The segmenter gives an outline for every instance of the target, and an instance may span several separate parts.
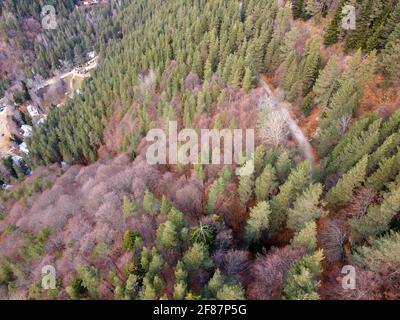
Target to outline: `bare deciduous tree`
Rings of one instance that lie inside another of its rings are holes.
[[[275,147],[277,147],[284,142],[287,137],[289,133],[288,120],[288,115],[286,111],[282,110],[275,109],[270,111],[266,114],[265,121],[260,130],[259,134],[262,140],[268,144],[272,145]]]
[[[286,247],[285,248],[273,249],[266,255],[259,256],[253,264],[251,271],[252,280],[248,287],[247,294],[248,292],[248,298],[252,299],[269,300],[277,300],[281,299],[286,274],[290,267],[291,263],[301,257],[305,254],[305,249],[300,247],[296,248]]]
[[[346,239],[346,234],[341,227],[338,222],[331,220],[325,222],[325,225],[321,228],[320,235],[321,245],[324,251],[324,255],[327,261],[335,261],[343,259],[343,246]]]

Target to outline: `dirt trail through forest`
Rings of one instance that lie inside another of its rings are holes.
[[[261,75],[259,80],[260,84],[264,89],[268,98],[272,105],[271,108],[280,108],[282,111],[287,113],[287,120],[290,132],[294,140],[295,140],[305,159],[309,160],[311,165],[311,171],[313,172],[315,167],[316,159],[316,153],[309,141],[309,140],[304,134],[301,129],[298,125],[291,112],[292,108],[291,104],[284,100],[282,93],[278,92],[278,89],[274,91],[269,85],[265,79],[263,75]]]

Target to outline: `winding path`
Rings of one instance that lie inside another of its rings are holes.
[[[308,139],[304,134],[293,117],[291,113],[291,104],[284,100],[281,94],[274,92],[265,80],[261,74],[259,81],[261,86],[265,90],[268,101],[272,103],[272,108],[279,108],[283,111],[287,113],[287,120],[290,132],[294,140],[295,140],[305,159],[309,160],[311,167],[311,173],[315,172],[314,171],[316,161],[315,156],[315,152]]]

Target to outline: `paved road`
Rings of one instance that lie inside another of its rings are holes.
[[[286,101],[278,94],[272,90],[266,81],[260,76],[260,84],[264,89],[266,93],[268,101],[270,101],[272,105],[272,108],[280,108],[283,112],[287,113],[288,124],[290,132],[293,138],[296,142],[303,155],[305,159],[309,160],[311,167],[311,172],[313,173],[315,165],[314,151],[308,139],[304,134],[291,114],[291,105]]]

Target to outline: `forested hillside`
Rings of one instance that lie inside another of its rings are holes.
[[[0,192],[0,298],[49,299],[286,299],[290,300],[329,299],[400,299],[400,102],[398,95],[400,76],[400,5],[398,0],[325,1],[321,0],[135,0],[131,1],[111,1],[92,14],[82,11],[72,13],[68,24],[52,32],[47,30],[41,42],[30,49],[36,57],[31,69],[45,76],[57,68],[59,60],[79,60],[82,53],[94,47],[99,53],[99,65],[92,78],[85,80],[82,92],[61,107],[52,109],[45,122],[35,128],[28,142],[29,155],[25,161],[34,168],[32,175],[15,180],[11,188]],[[146,135],[151,128],[168,129],[168,122],[177,121],[179,129],[256,129],[256,148],[252,157],[254,172],[248,176],[235,176],[235,165],[150,165],[146,160]],[[27,16],[37,17],[40,7],[19,5],[19,1],[6,1],[0,8],[19,18],[2,24],[2,33],[18,30],[14,23]],[[57,273],[57,289],[45,290],[41,287],[41,267],[53,264]],[[349,4],[356,6],[356,30],[342,29],[342,7]],[[342,267],[351,265],[356,272],[356,287],[348,291],[342,285]],[[292,129],[296,125],[312,148],[304,151]],[[54,6],[68,13],[76,2],[64,1],[62,7],[56,0]]]

